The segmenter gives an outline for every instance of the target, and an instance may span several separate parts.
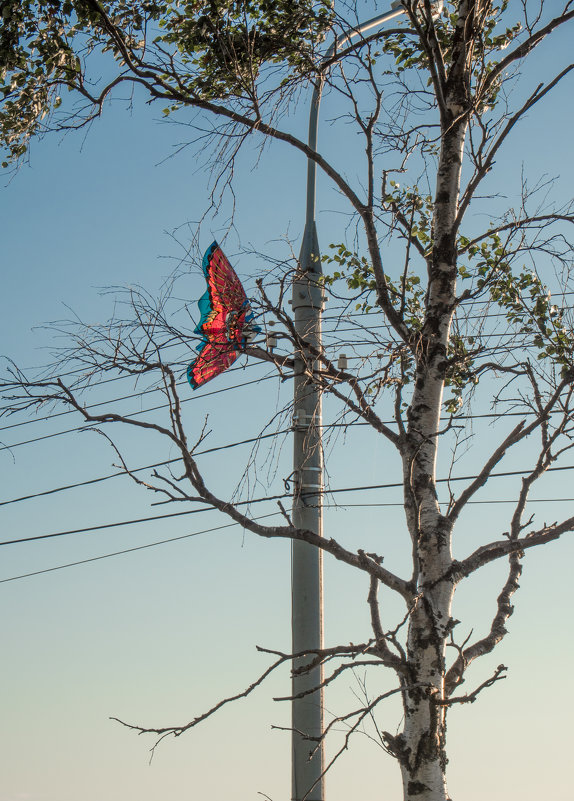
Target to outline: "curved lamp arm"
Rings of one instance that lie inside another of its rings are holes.
[[[323,60],[324,63],[331,58],[338,48],[355,38],[374,28],[384,24],[388,21],[405,13],[405,9],[400,0],[394,0],[390,10],[371,19],[339,35],[329,48]],[[311,103],[309,122],[308,145],[313,151],[317,150],[318,127],[320,102],[322,93],[322,80],[315,85]],[[312,223],[315,218],[316,172],[316,163],[310,158],[308,162],[307,185],[306,224]],[[444,4],[443,0],[437,0],[433,5],[433,20],[441,14]]]

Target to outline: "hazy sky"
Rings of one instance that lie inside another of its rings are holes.
[[[285,801],[290,797],[289,735],[270,726],[289,726],[289,706],[270,700],[289,691],[287,670],[278,674],[250,698],[227,708],[200,728],[162,744],[149,765],[149,748],[153,743],[109,720],[110,716],[155,726],[183,723],[249,684],[272,660],[255,652],[255,644],[289,651],[290,557],[287,543],[264,541],[233,527],[0,585],[3,691],[0,695],[0,801],[163,801],[167,798],[225,801],[263,798]],[[129,114],[119,102],[86,132],[34,143],[29,164],[4,183],[0,196],[3,290],[0,301],[0,351],[26,366],[42,365],[58,343],[42,324],[75,316],[98,323],[111,314],[113,298],[97,288],[139,284],[155,294],[184,259],[176,295],[193,303],[204,292],[198,265],[199,253],[228,230],[229,204],[203,222],[199,243],[185,259],[197,222],[207,210],[207,177],[195,147],[178,148],[194,136],[189,128],[159,120],[160,110],[136,104]],[[452,710],[449,728],[449,788],[454,800],[537,801],[541,797],[565,799],[571,791],[570,767],[572,700],[567,688],[574,661],[571,637],[563,632],[569,618],[572,542],[567,538],[527,557],[508,637],[496,652],[471,669],[466,687],[481,683],[500,662],[510,666],[509,675],[471,706]],[[75,417],[67,416],[0,430],[4,445],[46,438],[0,451],[1,502],[112,473],[115,456],[96,433],[49,435],[78,425]],[[257,164],[255,150],[247,150],[236,175],[236,219],[225,246],[230,256],[250,247],[270,252],[285,234],[297,241],[302,229],[305,163],[283,145],[273,144]],[[156,499],[123,477],[77,489],[2,506],[0,527],[4,541],[166,513],[173,507],[151,506]],[[3,547],[0,580],[226,525],[220,514],[206,513]],[[246,383],[269,374],[264,365],[246,363],[243,356],[236,368],[193,395],[184,387],[189,430],[199,431],[209,413],[211,433],[206,448],[250,437],[288,401],[291,385]],[[570,80],[529,117],[500,155],[495,170],[503,193],[517,197],[522,165],[533,177],[558,176],[557,196],[567,198],[574,179],[570,144],[573,122]],[[399,489],[344,495],[349,506],[326,510],[325,531],[350,547],[375,547],[397,571],[405,565],[404,524],[398,507],[354,507],[350,504],[399,503]],[[356,736],[353,750],[342,758],[327,780],[328,801],[398,799],[400,780],[397,767],[368,736]],[[331,444],[327,462],[332,487],[391,482],[399,476],[396,456],[359,427]],[[369,637],[365,578],[326,559],[326,644]],[[485,570],[458,595],[454,614],[479,633],[489,624],[505,568],[497,565]],[[469,506],[456,545],[460,555],[505,530],[510,505]],[[234,490],[250,445],[206,456],[202,464],[209,479],[222,491]],[[535,497],[571,499],[535,508],[541,519],[565,518],[573,506],[570,471],[547,480]],[[336,199],[322,180],[319,192],[319,235],[323,246],[345,237]],[[174,456],[159,440],[120,435],[134,467]],[[327,714],[339,714],[357,703],[360,683],[349,678],[327,696]],[[544,75],[568,41],[565,32],[539,55],[528,76]],[[481,500],[512,498],[518,478],[503,480],[480,496]],[[278,488],[291,470],[289,438],[273,464]],[[249,287],[261,264],[242,253],[233,262]],[[401,723],[398,704],[391,702],[379,712],[379,725],[391,731]],[[390,676],[369,674],[367,689],[372,695],[395,686]],[[132,412],[155,405],[152,394],[121,407]],[[123,388],[102,386],[95,400],[121,396]],[[325,123],[322,139],[333,153],[338,141]],[[506,464],[513,470],[529,455],[524,451]],[[306,114],[304,107],[291,126],[302,131]],[[384,615],[398,609],[382,592]],[[334,108],[328,100],[322,110],[325,122]],[[262,503],[256,514],[270,513],[276,508]],[[22,421],[13,418],[0,421],[0,428]],[[266,493],[264,486],[253,486],[255,498]]]

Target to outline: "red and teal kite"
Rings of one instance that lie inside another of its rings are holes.
[[[201,335],[203,340],[198,349],[200,355],[187,367],[187,379],[194,390],[228,368],[246,348],[249,339],[262,329],[252,324],[254,316],[244,290],[235,272],[217,243],[213,242],[204,255],[202,267],[207,283],[207,290],[198,302],[201,318],[194,332]]]

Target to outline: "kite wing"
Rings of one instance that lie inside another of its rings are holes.
[[[187,370],[187,377],[189,382],[193,389],[195,389],[221,373],[229,367],[240,356],[240,351],[228,343],[220,343],[206,342],[199,355],[189,366]]]
[[[207,290],[198,303],[202,318],[194,331],[202,336],[203,341],[199,348],[199,355],[189,366],[187,372],[188,381],[194,389],[221,373],[231,365],[245,349],[250,335],[261,330],[252,324],[254,316],[240,281],[217,242],[213,242],[205,253],[202,266],[207,283]]]

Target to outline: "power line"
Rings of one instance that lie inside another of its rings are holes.
[[[13,449],[45,440],[84,430],[80,427],[74,427],[65,430],[43,435],[7,445],[0,445],[0,451]],[[179,402],[184,403],[231,390],[280,377],[276,375],[267,375],[255,380],[238,384],[186,398]],[[133,393],[86,406],[86,410],[90,410],[115,403],[140,397],[155,392],[161,391],[162,387],[152,387],[137,393]],[[76,413],[75,408],[0,427],[0,431],[37,423]],[[164,403],[153,407],[122,415],[128,418],[134,417],[166,408],[168,404]],[[503,332],[498,334],[489,334],[481,335],[481,338],[490,337],[499,339],[504,336],[513,336],[513,334]],[[256,361],[236,368],[231,368],[228,372],[238,369],[245,370],[258,364]],[[337,347],[353,347],[358,343],[350,341],[345,343],[337,343]],[[349,356],[348,359],[359,359],[364,358],[359,356]],[[187,382],[177,382],[177,386],[185,386]],[[516,345],[515,348],[520,348],[524,345]],[[120,376],[116,378],[125,378],[130,376]],[[496,351],[491,349],[492,353]]]
[[[165,466],[176,463],[180,461],[180,457],[175,458],[129,470],[122,470],[108,475],[71,484],[36,493],[5,501],[0,501],[0,506],[3,506],[48,495],[105,481],[121,476],[138,473],[147,470]],[[195,452],[194,456],[204,455],[256,442],[273,437],[289,433],[292,429],[286,429],[268,434],[265,434],[220,446],[216,446],[202,451]]]
[[[0,431],[6,430],[24,425],[28,425],[74,413],[75,410],[69,410],[49,415],[0,427]],[[141,397],[152,392],[160,391],[161,387],[154,387],[139,392],[100,402],[86,407],[90,409],[120,401]],[[323,322],[333,320],[345,322],[357,318],[365,317],[364,313],[357,312],[344,315],[340,317],[335,315],[331,316],[326,315],[322,317]],[[476,335],[482,339],[516,336],[514,332],[505,331],[497,333],[487,333]],[[471,319],[483,320],[487,319],[505,317],[505,312],[477,315],[472,318],[463,318],[462,322]],[[116,381],[135,377],[131,374],[126,374],[107,379],[98,380],[98,386]],[[392,327],[388,323],[365,326],[365,331],[388,330]],[[355,330],[354,328],[336,328],[331,331],[324,331],[324,335],[329,335],[333,336]],[[232,372],[240,369],[244,370],[254,366],[258,362],[250,362],[244,365],[230,368],[227,372]],[[65,377],[81,373],[82,369],[62,373],[59,377]],[[174,362],[172,366],[183,366],[187,364],[189,359],[179,362]],[[165,349],[177,346],[182,343],[175,343],[165,346]],[[337,345],[341,348],[345,344],[352,346],[357,342],[350,342]],[[26,444],[35,440],[31,440],[23,443],[17,443],[11,447],[17,447],[21,444]],[[574,294],[574,291],[555,295]],[[182,386],[187,383],[183,380],[177,386]],[[574,307],[563,307],[568,311]],[[48,436],[57,436],[56,433]],[[154,410],[162,407],[155,407]],[[522,346],[517,344],[517,348]]]
[[[378,485],[371,485],[356,487],[351,487],[330,489],[326,489],[322,492],[326,495],[352,491],[356,492],[361,491],[368,491],[380,489],[402,488],[404,485],[403,481]],[[472,481],[479,477],[478,475],[465,475],[463,476],[454,476],[436,479],[435,483],[451,483],[461,481]],[[506,471],[494,472],[489,475],[489,480],[493,478],[510,477],[525,475],[530,471],[526,470],[518,470],[514,471]],[[559,471],[574,470],[574,465],[549,467],[544,473]]]
[[[343,315],[324,315],[322,319],[327,320],[334,320],[359,317],[365,316],[365,313],[360,311],[350,311]],[[470,307],[481,304],[486,305],[496,302],[489,298],[477,298],[475,299],[467,299],[458,305],[465,307]],[[574,295],[574,289],[562,292],[551,292],[551,298],[567,297],[568,296]],[[485,315],[480,315],[480,317],[492,316],[494,317],[505,314],[505,312],[489,312]],[[568,309],[573,307],[563,307]]]
[[[180,457],[171,459],[139,467],[129,470],[120,470],[114,473],[50,489],[11,499],[0,501],[0,506],[4,506],[87,486],[130,474],[134,474],[180,462]],[[263,434],[258,436],[196,452],[196,457],[252,443],[277,436],[288,434],[293,429],[289,428],[268,434]],[[460,415],[456,417],[456,421],[461,421],[481,419],[499,419],[501,415],[494,413],[482,413],[484,414]],[[368,422],[356,421],[349,423],[332,423],[322,424],[324,429],[334,428],[363,427],[370,426]],[[507,412],[504,417],[526,417],[536,414],[533,412]],[[382,421],[384,425],[392,425],[397,422],[393,420]],[[450,420],[450,417],[442,417],[441,420]],[[70,429],[80,431],[86,429]]]
[[[0,427],[0,432],[13,428],[19,427],[53,419],[75,413],[76,409],[70,409],[65,411],[55,413],[7,425]],[[92,404],[86,407],[88,409],[93,409],[104,405],[108,405],[115,402],[141,397],[152,392],[161,391],[163,387],[158,386],[137,392]],[[258,365],[258,362],[248,362],[248,363],[228,368],[227,374],[242,370],[244,371]],[[130,378],[134,378],[133,374],[128,374],[109,379],[99,380],[97,385],[90,385],[91,388],[115,381]],[[184,366],[189,363],[189,359],[181,362],[176,362],[171,366]],[[196,397],[203,397],[212,393],[203,393],[199,392]],[[188,385],[186,381],[178,382],[177,386],[183,386]]]
[[[216,527],[174,537],[140,546],[135,546],[130,548],[85,559],[3,579],[0,579],[0,583],[6,583],[85,564],[170,543],[229,528],[241,524],[234,522]],[[337,508],[346,507],[361,508],[384,507],[401,507],[402,503],[397,502],[393,503],[327,505],[327,508]],[[472,501],[468,504],[503,504],[516,503],[516,499],[503,500],[497,499],[495,500]],[[558,498],[554,499],[532,499],[528,503],[569,502],[573,502],[574,498]],[[275,512],[253,518],[254,522],[276,516],[281,512]]]
[[[5,583],[34,576],[84,564],[125,554],[154,547],[168,543],[173,542],[232,527],[240,524],[235,522],[208,529],[155,542],[140,546],[136,546],[131,548],[86,559],[20,575],[0,580],[0,583]],[[255,518],[253,520],[260,520],[280,514],[279,512],[275,512]]]
[[[351,312],[341,315],[322,315],[323,322],[333,321],[344,322],[369,316],[362,312]],[[474,319],[484,320],[497,318],[506,316],[506,312],[489,312],[485,314],[462,318],[463,320]],[[33,420],[0,427],[0,431],[5,429],[40,421],[67,414],[72,412],[62,412]],[[99,379],[98,386],[135,377],[130,372],[122,375]],[[56,377],[65,378],[90,372],[86,367],[82,367],[61,373]],[[176,347],[188,346],[193,350],[192,342],[198,341],[191,336],[189,344],[184,342],[175,342],[161,346],[163,351]],[[574,295],[574,291],[552,293],[553,298],[563,297]],[[493,301],[486,300],[475,300],[470,303],[464,302],[460,305],[476,305],[480,303],[489,303]],[[229,368],[227,372],[231,372],[253,366],[250,364]],[[189,359],[171,363],[175,366],[185,366],[190,360]],[[369,326],[370,329],[377,328],[390,328],[390,323],[377,326]],[[134,393],[134,398],[153,390],[146,390],[140,393]],[[574,307],[564,306],[563,310],[570,310]],[[54,379],[47,377],[43,380],[49,381]],[[97,368],[93,368],[91,372],[97,372]]]
[[[204,508],[189,510],[120,521],[58,532],[4,541],[0,541],[0,546],[12,545],[94,531],[98,531],[126,525],[131,525],[210,511],[214,511],[215,507],[208,506]],[[371,491],[382,489],[403,488],[403,482],[394,482],[384,484],[325,489],[320,493],[327,496],[341,493]],[[237,502],[233,506],[248,506],[254,504],[293,497],[292,493],[286,492],[285,493]],[[470,481],[476,479],[478,475],[464,475],[437,479],[435,483],[452,483],[460,481]],[[489,478],[511,477],[525,475],[528,470],[518,470],[516,471],[503,471],[491,474]],[[574,465],[550,467],[546,472],[564,471],[574,469]],[[397,506],[403,506],[399,502]]]
[[[179,457],[161,462],[156,462],[129,470],[122,470],[103,476],[96,477],[50,489],[37,492],[0,502],[0,506],[7,506],[13,503],[18,503],[78,488],[96,484],[133,473],[139,473],[179,462]],[[240,446],[251,444],[260,440],[288,434],[292,429],[286,428],[269,434],[263,434],[247,439],[237,441],[196,452],[195,456],[203,456],[207,454]],[[492,412],[483,414],[461,415],[456,416],[456,421],[489,419],[496,420],[500,418],[499,414]],[[325,429],[334,428],[341,428],[369,426],[370,423],[358,421],[348,423],[326,423],[321,427]],[[535,412],[508,412],[503,417],[530,417]],[[382,420],[384,425],[394,425],[396,420]],[[441,420],[450,420],[450,417],[442,417]],[[85,429],[70,429],[81,431]]]
[[[208,506],[202,508],[132,519],[69,530],[15,539],[7,541],[0,541],[0,546],[12,545],[55,538],[94,531],[106,530],[111,528],[138,524],[171,518],[179,517],[208,512],[216,511],[216,507]],[[234,506],[249,506],[254,504],[276,500],[280,500],[291,496],[288,492],[283,494],[263,497],[235,503]]]
[[[344,322],[365,317],[365,313],[359,312],[354,312],[342,315],[322,315],[323,322],[331,321]],[[72,410],[37,418],[32,420],[0,427],[0,431],[72,413]],[[98,379],[98,386],[128,379],[135,376],[131,373],[106,378]],[[482,315],[477,315],[463,319],[476,319],[480,320],[505,317],[507,313],[503,312],[489,313]],[[58,379],[86,373],[86,368],[82,367],[58,374]],[[156,390],[152,388],[143,391],[115,399],[117,401],[140,396]],[[388,329],[392,326],[388,322],[374,326],[369,326],[368,330]],[[239,369],[247,369],[256,363],[247,363],[249,364],[229,368],[227,372],[232,372]],[[162,346],[162,351],[175,347],[181,346],[185,343],[176,342]],[[182,367],[188,364],[189,359],[173,362],[171,366]],[[557,293],[552,297],[574,294],[573,292]],[[111,400],[94,405],[94,407],[115,401]],[[55,378],[50,376],[40,380],[49,381]],[[340,329],[334,328],[331,333],[338,333]],[[564,307],[566,311],[573,307]]]
[[[271,374],[260,378],[200,394],[195,394],[191,397],[180,400],[181,404],[222,393],[228,391],[282,377],[277,374]],[[0,451],[7,450],[11,451],[19,447],[57,437],[85,430],[85,427],[74,427],[64,430],[31,438],[26,440],[6,445],[0,445]],[[103,406],[143,396],[152,392],[161,391],[160,387],[145,390],[139,393],[135,393],[117,398],[110,399],[86,406],[86,410],[91,410]],[[66,415],[77,413],[76,408],[65,411],[1,427],[0,431],[49,420]],[[135,417],[167,408],[168,403],[162,404],[122,415],[127,418]],[[339,344],[339,347],[353,346],[354,342]],[[253,363],[236,369],[245,369],[257,363]],[[348,359],[361,359],[361,356],[349,356]],[[187,382],[181,381],[176,386],[185,386]]]
[[[374,503],[354,504],[348,503],[334,504],[329,507],[324,504],[324,508],[335,508],[339,509],[352,508],[391,507],[404,507],[404,502],[386,502],[382,503]],[[483,505],[506,504],[517,504],[517,498],[512,499],[497,499],[477,500],[469,501],[467,505]],[[547,503],[574,502],[574,498],[536,498],[528,500],[528,504],[537,503]]]
[[[60,378],[66,378],[71,376],[80,375],[83,373],[87,376],[99,372],[103,372],[96,365],[92,365],[89,370],[87,365],[58,374]],[[198,343],[201,339],[192,335],[188,337],[188,342],[183,341],[184,334],[180,334],[183,340],[164,344],[160,346],[163,351],[176,347],[181,347],[185,346],[189,349],[193,349],[193,342]],[[102,384],[111,383],[135,376],[131,372],[121,375],[99,380],[97,384]],[[45,367],[39,368],[26,368],[32,370],[49,370],[52,365],[46,365]],[[65,361],[78,361],[77,357],[70,357]],[[38,380],[52,380],[49,376],[43,379]],[[180,364],[187,364],[187,360]]]
[[[240,388],[270,380],[279,378],[280,376],[273,374],[246,382],[197,395],[179,401],[182,404],[231,390]],[[0,446],[0,451],[7,450],[11,451],[18,447],[71,433],[87,430],[85,427],[75,427],[69,429],[44,435],[8,445]],[[161,404],[156,406],[123,415],[122,416],[126,418],[132,418],[166,408],[168,404]],[[90,424],[87,422],[88,429]],[[94,407],[85,407],[88,409]]]
[[[106,405],[140,397],[155,392],[161,391],[162,387],[153,387],[137,392],[103,401],[86,406],[86,409],[94,409]],[[77,411],[74,409],[70,409],[65,411],[39,417],[33,419],[7,425],[0,427],[0,431],[4,431],[10,429],[53,419],[72,414]],[[178,382],[176,386],[183,386],[186,382]],[[123,375],[121,378],[128,377]]]
[[[205,512],[214,511],[214,507],[208,507],[206,508],[196,509],[170,513],[165,514],[121,521],[52,533],[39,535],[0,542],[0,546],[11,545],[43,540],[77,534],[110,529],[115,527],[126,526],[159,520],[162,519],[172,518]]]

